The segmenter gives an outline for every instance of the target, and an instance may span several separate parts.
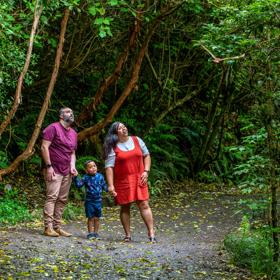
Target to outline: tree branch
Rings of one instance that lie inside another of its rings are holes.
[[[133,68],[132,71],[131,77],[129,81],[118,100],[113,106],[105,118],[97,123],[97,124],[91,127],[85,129],[78,134],[78,140],[80,142],[97,133],[108,124],[109,124],[122,105],[123,103],[135,87],[139,77],[139,74],[144,56],[147,50],[150,40],[156,29],[160,23],[163,19],[171,14],[178,9],[181,5],[172,8],[168,10],[163,11],[154,21],[152,25],[145,38]]]
[[[134,47],[136,42],[137,37],[140,31],[141,17],[140,18],[141,13],[139,12],[138,11],[138,15],[135,20],[133,29],[129,38],[129,40],[122,54],[120,55],[117,63],[113,73],[103,81],[103,82],[99,87],[95,95],[89,104],[85,106],[83,110],[77,118],[76,122],[78,125],[83,121],[87,120],[91,118],[92,110],[95,110],[96,108],[100,103],[104,94],[112,84],[116,82],[120,75],[127,60],[127,58],[129,54],[130,49]]]
[[[2,180],[2,176],[14,172],[20,163],[30,157],[34,152],[34,145],[38,138],[45,115],[46,114],[51,97],[57,77],[63,52],[63,47],[67,24],[70,12],[69,9],[65,9],[63,18],[61,24],[61,30],[56,55],[55,62],[51,78],[43,104],[36,123],[33,133],[29,142],[24,152],[15,159],[10,166],[5,169],[0,169],[0,181]]]
[[[0,138],[3,133],[8,125],[11,121],[15,114],[22,99],[22,87],[24,79],[29,67],[33,48],[34,39],[39,22],[40,17],[42,13],[43,7],[43,6],[42,2],[38,10],[38,1],[40,0],[36,0],[35,6],[34,9],[34,16],[33,21],[29,42],[26,58],[24,66],[17,83],[17,86],[12,107],[9,113],[6,118],[2,123],[0,127]]]
[[[203,45],[200,46],[209,53],[213,59],[213,62],[217,64],[223,61],[230,60],[236,60],[242,58],[246,57],[245,56],[245,54],[243,54],[239,56],[230,57],[226,58],[221,58],[217,57],[207,48]]]

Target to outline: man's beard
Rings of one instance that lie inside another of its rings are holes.
[[[71,117],[65,117],[63,118],[64,122],[68,124],[72,124],[74,121],[74,116],[69,116]]]

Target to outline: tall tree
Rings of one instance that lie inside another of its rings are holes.
[[[26,148],[24,152],[16,158],[10,166],[4,169],[0,169],[0,181],[2,180],[2,176],[10,173],[14,172],[20,163],[28,158],[33,154],[34,150],[34,145],[39,135],[44,118],[47,111],[48,107],[57,77],[62,56],[63,52],[64,39],[66,31],[67,24],[70,12],[67,7],[64,12],[64,16],[61,22],[61,30],[59,38],[59,43],[57,49],[54,65],[52,76],[49,85],[44,102],[42,106],[41,110],[32,135]]]

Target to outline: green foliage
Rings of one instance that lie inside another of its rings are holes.
[[[2,151],[0,151],[0,168],[6,168],[8,165],[8,159],[6,153]]]
[[[153,156],[153,162],[157,169],[153,170],[151,178],[155,181],[160,180],[164,181],[169,176],[174,180],[181,180],[184,176],[184,172],[188,172],[188,161],[183,152],[177,144],[179,140],[176,134],[172,133],[173,127],[169,125],[165,124],[160,124],[156,126],[146,138],[147,144],[149,148],[150,152]]]
[[[216,173],[211,170],[203,170],[198,173],[197,174],[197,178],[199,182],[208,183],[220,183],[221,181],[220,177],[215,174]]]
[[[27,207],[26,203],[19,195],[19,191],[15,189],[9,189],[6,185],[6,187],[2,185],[0,187],[0,193],[3,192],[4,194],[0,198],[0,225],[5,225],[10,224],[14,225],[17,223],[28,221],[32,220],[32,216],[29,211]]]
[[[126,1],[116,0],[109,0],[105,1],[99,1],[94,3],[90,3],[90,5],[88,9],[88,13],[93,17],[94,17],[93,25],[97,28],[99,37],[101,38],[105,38],[108,36],[112,37],[113,35],[112,31],[111,30],[111,22],[115,19],[112,15],[112,9],[114,9],[115,13],[118,14],[119,12],[123,12],[127,13],[128,11],[127,9],[123,9],[123,7],[127,5]]]
[[[250,193],[259,190],[266,190],[268,186],[270,174],[268,168],[270,161],[267,156],[267,152],[264,148],[267,135],[263,127],[262,129],[257,130],[255,134],[244,136],[242,140],[242,145],[236,146],[227,147],[227,151],[230,152],[233,158],[238,159],[238,162],[233,169],[233,174],[238,181],[237,182],[240,187],[244,193]]]
[[[251,230],[249,221],[247,217],[243,217],[241,225],[238,231],[230,234],[225,238],[224,243],[225,247],[230,253],[234,262],[239,265],[248,268],[255,274],[259,276],[266,276],[270,279],[279,279],[280,275],[279,264],[273,262],[273,251],[271,247],[272,242],[269,230]]]
[[[212,51],[219,57],[238,55],[249,49],[258,47],[263,43],[259,32],[267,31],[266,28],[271,28],[271,30],[275,31],[277,27],[271,20],[272,18],[276,16],[277,6],[279,7],[279,3],[277,4],[275,0],[265,1],[264,0],[250,1],[244,0],[241,5],[238,1],[232,1],[227,5],[219,1],[214,1],[220,7],[216,9],[213,9],[213,16],[217,19],[217,23],[210,23],[205,26],[205,34],[202,39],[201,42],[211,47]],[[252,34],[252,26],[254,26],[255,32]],[[263,48],[262,51],[266,51]]]
[[[253,120],[246,117],[241,116],[240,121],[241,125],[240,130],[243,134],[240,140],[240,144],[235,146],[228,146],[224,148],[225,154],[229,156],[231,161],[230,172],[230,178],[240,189],[243,194],[260,194],[262,198],[257,197],[253,198],[245,198],[240,201],[240,205],[244,205],[251,211],[247,212],[254,218],[262,216],[262,218],[267,218],[262,214],[269,210],[268,209],[270,199],[268,194],[270,189],[271,181],[271,161],[267,147],[267,135],[266,130]]]
[[[67,221],[75,220],[79,218],[84,215],[84,206],[80,205],[77,205],[72,203],[68,203],[64,209],[63,215],[63,219],[65,219]]]

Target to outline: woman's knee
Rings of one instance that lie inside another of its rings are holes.
[[[121,205],[121,210],[120,208],[121,212],[130,212],[130,208],[131,204],[123,204],[125,205]]]
[[[148,201],[138,201],[137,204],[138,208],[142,211],[145,210],[149,210],[150,208]]]

